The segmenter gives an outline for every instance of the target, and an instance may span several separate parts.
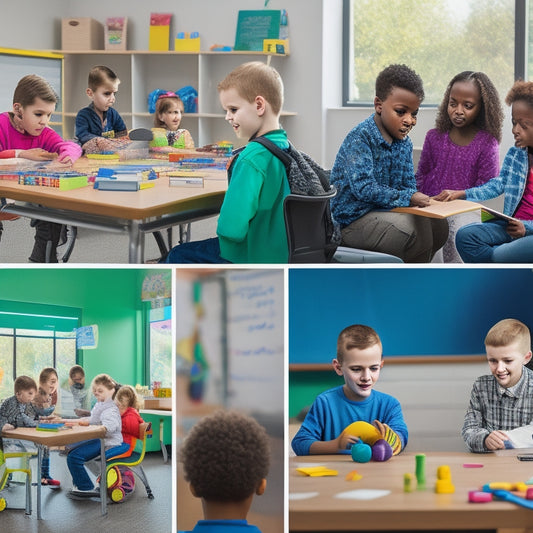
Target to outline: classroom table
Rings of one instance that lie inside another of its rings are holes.
[[[156,416],[159,418],[159,437],[161,450],[163,455],[163,459],[164,463],[168,463],[168,454],[164,440],[164,424],[165,418],[172,417],[172,408],[168,409],[140,409],[140,415],[146,414]]]
[[[36,445],[38,452],[37,463],[37,518],[42,519],[41,502],[41,466],[43,451],[45,447],[58,446],[62,446],[79,442],[84,440],[95,439],[100,439],[101,445],[101,472],[105,472],[106,467],[104,438],[106,431],[104,426],[97,425],[83,426],[76,425],[65,429],[61,429],[57,431],[41,431],[34,428],[21,427],[10,430],[3,430],[0,435],[4,438],[17,439],[31,442]],[[101,482],[100,487],[101,511],[102,515],[107,515],[107,503],[106,484]]]
[[[169,186],[169,176],[163,175],[152,181],[153,187],[137,191],[104,191],[96,190],[91,186],[65,191],[48,187],[21,185],[14,181],[0,179],[0,199],[8,199],[13,201],[2,206],[1,211],[16,215],[74,226],[118,233],[126,233],[128,237],[128,259],[130,263],[142,263],[144,259],[144,240],[145,234],[165,229],[180,224],[185,224],[218,215],[227,187],[226,170],[206,169],[202,174],[204,178],[204,187]],[[81,158],[74,166],[74,170],[85,171],[88,163]],[[151,164],[155,167],[161,166],[161,161],[153,160],[143,160],[136,163]],[[98,260],[98,251],[95,249],[95,260]],[[107,166],[101,160],[99,166]],[[3,165],[2,170],[8,169]]]
[[[487,503],[468,503],[468,492],[490,482],[525,482],[533,476],[533,462],[521,462],[516,459],[516,449],[513,454],[430,453],[425,453],[426,489],[404,492],[404,474],[409,473],[415,474],[416,466],[415,453],[405,452],[385,462],[354,463],[350,455],[326,455],[291,457],[289,461],[289,531],[393,530],[398,531],[437,530],[445,531],[464,530],[533,531],[533,511],[514,504],[502,501],[494,501]],[[441,465],[449,465],[455,490],[454,494],[438,494],[434,491],[437,469]],[[298,473],[296,467],[313,465],[330,468],[339,472],[336,477],[311,477]],[[335,496],[341,493],[367,490],[391,491],[386,495],[369,500],[341,499]],[[347,474],[355,470],[363,477],[355,482],[346,480]],[[464,464],[482,464],[481,468],[466,468]]]

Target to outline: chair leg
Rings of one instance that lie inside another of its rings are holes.
[[[142,465],[138,465],[137,467],[133,468],[132,469],[136,475],[140,478],[144,485],[146,490],[147,495],[149,499],[154,499],[154,495],[153,494],[146,475],[142,467]]]
[[[74,248],[77,236],[77,227],[68,225],[65,228],[67,232],[67,242],[65,243],[66,249],[61,259],[62,262],[64,263],[68,262]]]

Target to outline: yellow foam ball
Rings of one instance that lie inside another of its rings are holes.
[[[371,424],[363,421],[358,421],[352,423],[343,430],[343,434],[346,434],[354,436],[359,437],[363,442],[372,446],[376,441],[382,438],[382,437],[378,429]]]

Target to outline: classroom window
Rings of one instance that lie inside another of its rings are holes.
[[[520,72],[515,72],[515,46],[525,47],[524,43],[515,42],[515,0],[397,0],[344,0],[343,95],[344,105],[367,105],[373,102],[375,89],[375,80],[379,72],[389,64],[402,63],[411,67],[422,77],[426,97],[423,104],[436,105],[440,104],[447,85],[454,75],[465,70],[483,71],[489,76],[497,88],[503,101],[515,78],[524,75]],[[524,0],[516,0],[516,6]]]
[[[150,355],[149,360],[149,384],[151,385],[155,382],[161,382],[161,387],[168,388],[172,388],[172,382],[171,353],[172,341],[171,318],[171,306],[167,306],[149,310],[149,351]]]
[[[0,400],[13,395],[13,383],[17,376],[29,375],[37,381],[40,371],[46,367],[54,367],[57,371],[61,382],[67,378],[70,367],[77,363],[82,363],[78,359],[78,352],[76,346],[76,328],[80,326],[81,313],[79,309],[0,300]]]

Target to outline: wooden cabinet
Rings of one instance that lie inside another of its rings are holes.
[[[72,138],[74,134],[75,117],[78,111],[90,102],[86,94],[88,72],[94,65],[105,65],[112,69],[121,81],[114,106],[121,115],[129,128],[145,127],[149,128],[153,126],[153,115],[148,112],[148,95],[155,89],[175,91],[189,84],[198,91],[198,113],[184,115],[181,125],[190,131],[197,146],[222,140],[237,141],[225,120],[218,98],[217,85],[231,70],[243,62],[255,60],[268,61],[283,75],[283,66],[288,64],[284,60],[287,56],[266,54],[258,52],[190,52],[114,51],[92,50],[90,51],[60,51],[64,56],[64,83],[61,109],[65,126],[64,138]],[[283,111],[283,116],[294,116],[295,113]]]

